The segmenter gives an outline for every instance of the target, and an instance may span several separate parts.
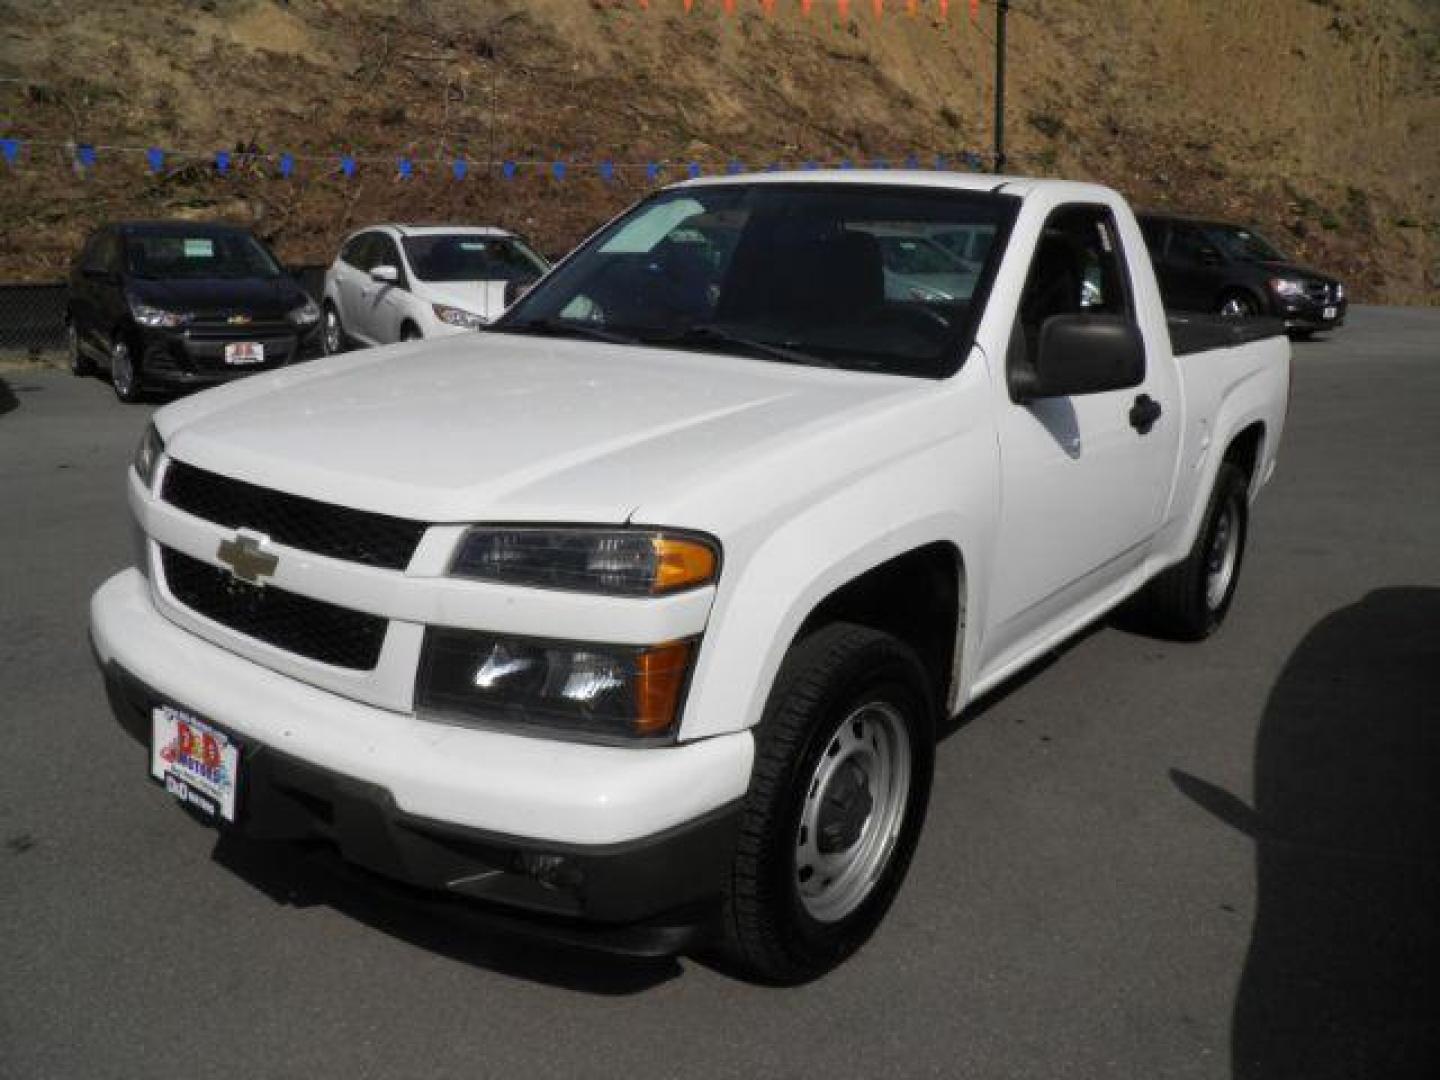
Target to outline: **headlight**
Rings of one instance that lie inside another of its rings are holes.
[[[299,326],[311,325],[319,321],[321,314],[320,309],[313,299],[307,297],[301,305],[288,312],[286,318],[293,324]]]
[[[164,451],[164,443],[153,424],[149,424],[133,456],[132,464],[137,475],[147,489],[151,488],[157,464]]]
[[[647,648],[513,638],[466,630],[431,628],[426,635],[416,695],[417,710],[441,720],[526,730],[558,732],[591,741],[659,740],[673,734],[694,653],[694,641],[681,641]]]
[[[441,304],[433,304],[432,309],[437,319],[448,325],[474,330],[482,328],[488,324],[488,320],[481,316],[463,309]]]
[[[1284,297],[1299,297],[1304,295],[1306,284],[1303,280],[1286,278],[1273,278],[1268,281],[1270,289],[1278,295]]]
[[[1345,287],[1342,283],[1337,282],[1334,287],[1334,297],[1337,301],[1345,299]]]
[[[189,320],[187,315],[152,306],[130,296],[128,301],[132,316],[139,325],[152,328],[176,327],[183,325]]]
[[[719,563],[719,546],[707,538],[656,530],[479,526],[468,530],[451,565],[451,575],[518,585],[626,596],[655,596],[703,585],[715,580]]]

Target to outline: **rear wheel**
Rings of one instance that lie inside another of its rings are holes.
[[[1182,640],[1200,640],[1212,634],[1221,624],[1233,599],[1243,559],[1248,520],[1248,483],[1244,471],[1227,461],[1220,468],[1199,534],[1188,557],[1150,582],[1142,597],[1151,626],[1161,634]]]
[[[93,373],[95,369],[94,362],[83,350],[78,330],[72,321],[66,323],[66,333],[68,364],[72,374],[78,377],[87,376]]]
[[[757,737],[755,769],[742,817],[740,838],[724,896],[726,957],[740,972],[768,983],[791,984],[813,979],[845,959],[865,943],[889,907],[904,878],[926,813],[933,767],[934,707],[926,673],[912,649],[892,636],[851,624],[834,624],[799,642],[784,662]]]
[[[126,403],[135,403],[141,399],[141,386],[138,362],[128,342],[122,338],[112,345],[110,355],[110,365],[112,386],[118,399]]]

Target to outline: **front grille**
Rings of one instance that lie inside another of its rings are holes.
[[[247,636],[310,659],[347,669],[370,670],[377,665],[387,628],[387,620],[268,586],[252,585],[234,578],[230,573],[167,548],[162,548],[162,565],[168,589],[177,601],[199,614]]]
[[[1330,298],[1330,288],[1324,282],[1309,282],[1306,286],[1306,292],[1307,298],[1313,302],[1322,304],[1327,302]]]
[[[279,492],[214,474],[172,459],[163,486],[163,500],[187,513],[229,528],[248,528],[264,534],[279,543],[330,557],[388,569],[406,568],[427,527],[424,523],[334,505]]]

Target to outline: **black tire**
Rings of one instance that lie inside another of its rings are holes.
[[[1237,289],[1228,292],[1221,296],[1217,304],[1217,314],[1229,318],[1252,318],[1261,314],[1261,305],[1254,295],[1246,291]]]
[[[843,622],[823,628],[795,645],[782,665],[756,737],[756,758],[743,812],[737,849],[724,892],[723,960],[738,974],[771,984],[792,985],[813,979],[843,961],[866,942],[888,909],[905,877],[925,816],[933,773],[935,707],[929,679],[914,651],[893,636]],[[807,819],[815,821],[815,858],[851,859],[850,872],[819,880],[813,867],[801,864],[810,834],[800,831]],[[877,780],[881,760],[908,764],[907,782]],[[816,917],[817,904],[834,884],[833,918]],[[868,756],[870,772],[855,762]],[[849,738],[849,749],[840,753],[841,740]]]
[[[111,346],[110,367],[112,388],[120,401],[128,404],[137,403],[143,399],[143,378],[142,367],[136,351],[128,340],[123,335],[117,337]]]
[[[334,304],[327,300],[322,307],[322,346],[325,355],[337,355],[347,351],[347,340],[342,321]]]
[[[73,375],[80,377],[92,375],[95,371],[94,361],[82,349],[78,331],[73,322],[66,321],[66,330],[68,361],[69,368]]]
[[[1140,600],[1148,627],[1158,634],[1178,640],[1197,641],[1208,637],[1221,625],[1231,605],[1240,576],[1248,525],[1248,481],[1244,472],[1231,462],[1221,464],[1195,544],[1185,560],[1162,573],[1148,584]],[[1216,574],[1224,573],[1223,586],[1217,586]]]

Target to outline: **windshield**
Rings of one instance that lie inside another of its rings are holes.
[[[596,337],[606,340],[735,353],[778,361],[935,377],[952,374],[964,357],[1003,244],[988,245],[984,265],[971,264],[931,237],[978,230],[988,237],[1008,231],[1019,202],[1011,197],[975,192],[857,184],[731,184],[680,188],[660,193],[596,236],[493,326],[495,330]]]
[[[1204,230],[1209,240],[1225,255],[1232,260],[1248,262],[1285,262],[1287,258],[1260,235],[1244,228],[1221,226],[1211,226]]]
[[[530,282],[541,276],[548,267],[544,260],[515,238],[465,234],[434,234],[405,237],[402,242],[414,276],[428,282],[513,281]]]
[[[275,278],[282,274],[280,266],[264,247],[250,235],[240,232],[208,232],[195,231],[131,235],[126,238],[126,258],[130,270],[139,277],[164,280],[214,278]]]

